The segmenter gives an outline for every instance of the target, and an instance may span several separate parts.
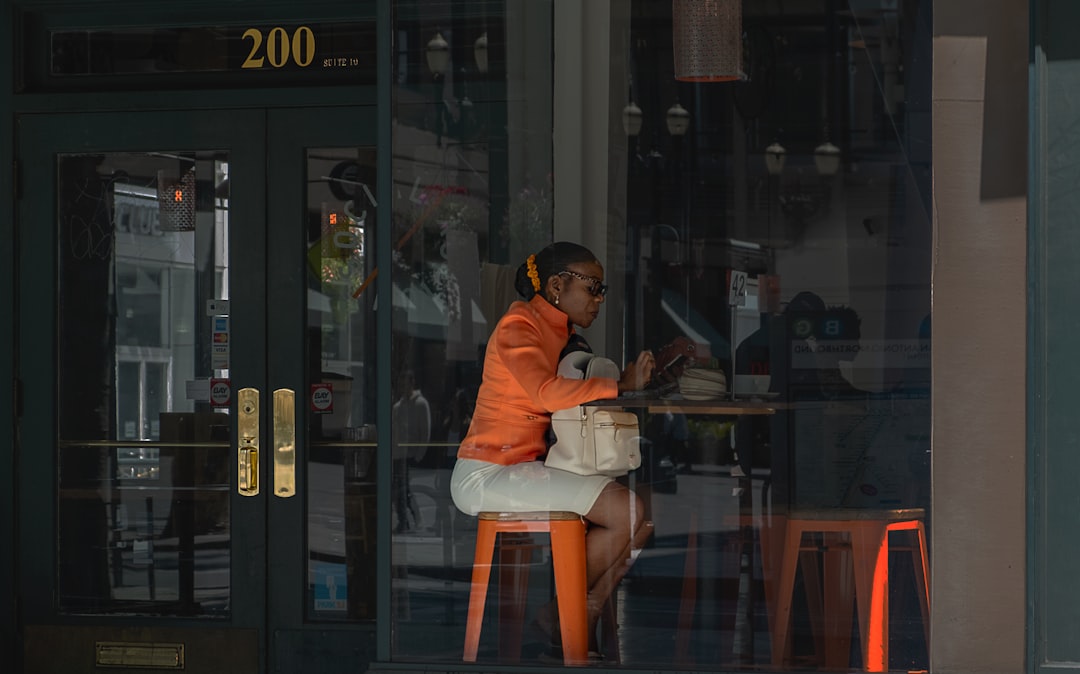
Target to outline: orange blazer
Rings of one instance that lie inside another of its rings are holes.
[[[467,434],[459,446],[458,457],[506,465],[535,460],[547,452],[547,431],[550,426],[551,412],[599,399],[617,398],[618,382],[611,378],[568,379],[556,375],[559,356],[572,331],[566,314],[538,295],[528,302],[515,301],[498,323],[487,345],[481,385],[478,392],[473,416]]]

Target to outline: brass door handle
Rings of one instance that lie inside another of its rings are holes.
[[[296,455],[295,446],[295,392],[290,389],[278,389],[274,391],[273,402],[274,453],[273,457],[274,467],[274,477],[273,492],[276,497],[289,498],[296,494],[295,475]]]
[[[255,496],[259,494],[259,391],[254,388],[243,388],[238,391],[237,406],[238,441],[237,446],[238,476],[238,493],[243,496]]]

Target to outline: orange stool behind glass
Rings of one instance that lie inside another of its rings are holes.
[[[778,582],[775,597],[775,615],[771,616],[773,665],[782,665],[788,645],[792,603],[797,566],[802,557],[812,615],[820,601],[823,610],[810,618],[815,628],[815,641],[821,642],[821,631],[827,632],[823,650],[826,667],[847,667],[848,646],[846,625],[851,626],[852,590],[857,611],[863,663],[865,671],[887,671],[889,636],[888,597],[890,533],[902,531],[914,535],[909,547],[914,565],[916,591],[921,610],[926,641],[929,645],[929,572],[922,509],[872,510],[848,509],[824,509],[790,513],[785,521]],[[823,534],[824,588],[817,587],[817,545],[803,546],[803,534]]]
[[[550,533],[564,663],[570,665],[588,663],[587,608],[586,604],[587,586],[585,544],[585,525],[580,515],[572,512],[554,511],[509,513],[481,512],[478,516],[478,528],[463,660],[467,662],[476,662],[496,538],[499,533]],[[523,612],[513,617],[516,624],[507,626],[520,633]],[[517,585],[527,584],[527,579],[517,577]]]

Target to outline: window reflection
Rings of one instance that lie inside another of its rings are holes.
[[[725,392],[664,391],[682,401],[706,404],[710,399],[768,406],[771,415],[642,408],[644,465],[627,478],[646,502],[656,533],[620,586],[601,642],[612,666],[676,669],[753,667],[926,668],[925,527],[929,527],[929,396],[931,224],[929,214],[929,0],[868,3],[851,1],[796,11],[773,5],[745,5],[742,23],[744,81],[721,83],[677,82],[673,77],[672,4],[621,2],[610,14],[611,52],[583,56],[613,65],[610,81],[591,80],[587,72],[553,75],[551,54],[581,27],[547,2],[512,3],[482,17],[479,6],[454,14],[399,1],[395,66],[394,180],[395,294],[393,371],[412,370],[434,420],[427,449],[395,464],[395,491],[415,521],[394,536],[394,656],[401,660],[460,661],[476,522],[448,506],[447,479],[479,379],[485,338],[512,299],[512,269],[553,238],[604,243],[609,292],[600,344],[628,353],[691,342],[696,366],[724,373]],[[582,186],[562,184],[552,170],[552,138],[563,138],[549,116],[553,107],[578,106],[577,117],[610,124],[597,147],[559,147],[606,177],[608,212],[587,222],[554,222],[556,196],[575,201]],[[542,662],[550,646],[527,624],[552,593],[547,573],[533,573],[516,601],[526,623],[519,645],[506,606],[485,616],[479,662]],[[887,634],[871,631],[858,584],[887,570],[891,589]],[[887,564],[867,555],[863,538],[885,535],[892,545]],[[536,536],[526,563],[547,570],[551,553],[543,536]],[[438,33],[446,44],[448,63],[432,71],[427,48]],[[479,68],[473,49],[478,35],[487,35],[487,70]],[[872,662],[868,644],[887,645],[887,663]],[[394,431],[394,444],[410,444],[405,431]],[[855,594],[830,594],[838,582]]]

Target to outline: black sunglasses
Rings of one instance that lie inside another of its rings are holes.
[[[602,283],[600,278],[585,275],[569,270],[564,270],[558,273],[561,275],[568,275],[583,281],[591,282],[587,289],[590,294],[595,297],[605,296],[608,288],[608,286]]]

